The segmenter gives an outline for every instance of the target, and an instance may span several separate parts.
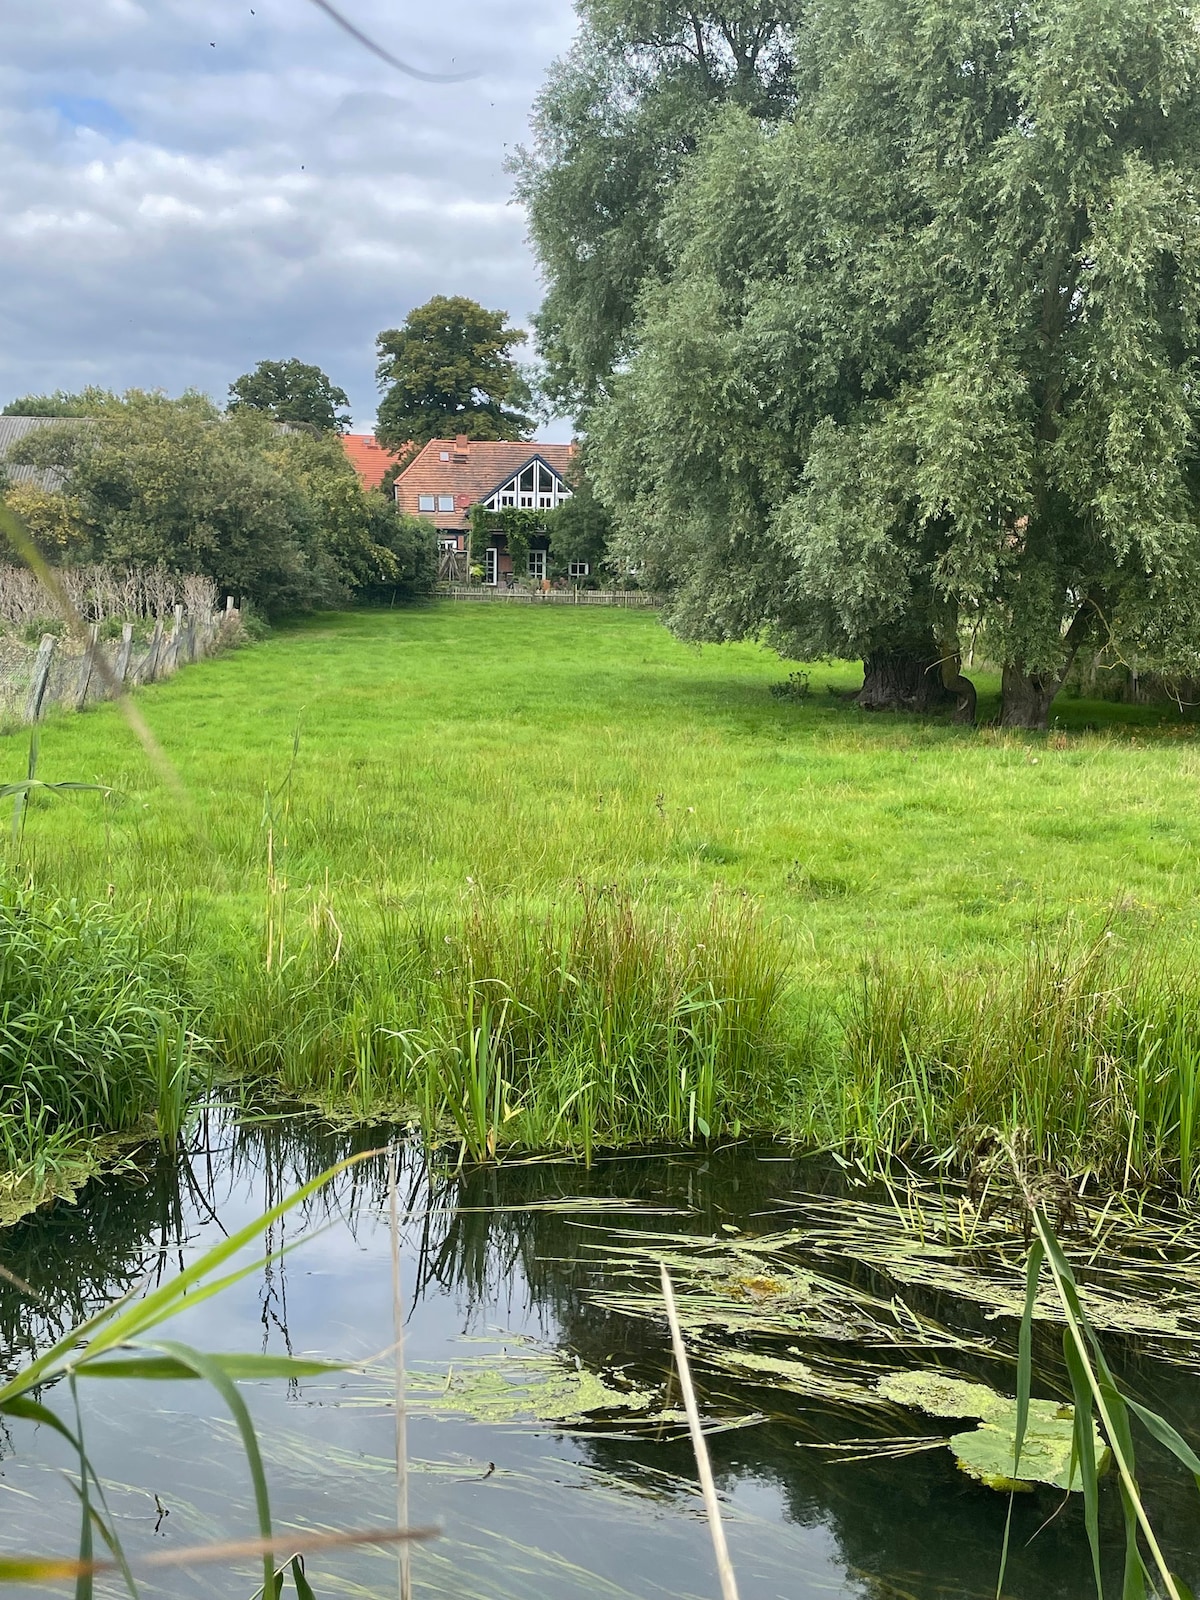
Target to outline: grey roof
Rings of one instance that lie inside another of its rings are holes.
[[[45,417],[33,417],[0,415],[0,464],[12,484],[30,484],[51,492],[60,490],[64,480],[62,472],[55,468],[46,469],[6,462],[9,449],[28,434],[42,428],[59,425],[72,419]]]

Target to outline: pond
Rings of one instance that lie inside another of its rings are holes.
[[[585,1168],[566,1162],[519,1163],[457,1177],[433,1167],[413,1145],[403,1147],[402,1179],[411,1522],[438,1525],[442,1537],[412,1550],[415,1593],[496,1600],[714,1596],[718,1589],[689,1446],[674,1407],[666,1326],[630,1293],[629,1264],[661,1237],[740,1241],[768,1233],[800,1196],[819,1196],[833,1217],[852,1193],[840,1167],[766,1147],[613,1159]],[[966,1600],[993,1596],[1009,1498],[967,1478],[936,1439],[960,1427],[909,1415],[906,1427],[749,1372],[745,1382],[716,1362],[697,1371],[742,1599]],[[294,1352],[364,1365],[303,1382],[243,1383],[267,1459],[276,1521],[292,1530],[385,1527],[395,1520],[392,1299],[386,1165],[379,1157],[347,1171],[274,1230],[272,1257],[223,1295],[184,1312],[166,1331],[208,1350]],[[241,1122],[213,1114],[191,1151],[147,1174],[112,1177],[2,1236],[0,1262],[38,1291],[39,1304],[0,1284],[0,1340],[10,1370],[106,1299],[177,1272],[198,1252],[340,1158],[388,1137],[332,1131],[300,1116]],[[85,1432],[113,1517],[131,1554],[255,1533],[250,1482],[228,1413],[201,1383],[122,1384],[97,1380],[79,1386]],[[4,1550],[73,1553],[79,1525],[69,1449],[46,1430],[15,1423],[0,1441]],[[1015,1497],[1006,1595],[1016,1600],[1093,1594],[1080,1499],[1048,1488]],[[949,1364],[1011,1390],[1012,1322],[930,1286],[909,1294],[902,1315],[942,1329]],[[1200,1421],[1190,1344],[1155,1356],[1134,1336],[1113,1348],[1122,1377],[1194,1440]],[[1152,1512],[1183,1577],[1197,1584],[1195,1488],[1146,1449],[1140,1458]],[[317,1596],[395,1594],[395,1551],[366,1546],[312,1554],[307,1565]],[[247,1560],[236,1566],[156,1570],[145,1593],[249,1598],[260,1580]],[[843,1283],[865,1306],[888,1307],[892,1291],[882,1270],[842,1264]],[[844,1442],[900,1434],[926,1436],[933,1447],[892,1458]],[[1112,1479],[1103,1486],[1103,1523],[1116,1587],[1120,1510]],[[1040,1393],[1055,1383],[1052,1334],[1039,1350]],[[46,1398],[65,1411],[71,1398],[62,1385]],[[899,1336],[887,1359],[908,1355]],[[571,1417],[571,1396],[590,1411]]]

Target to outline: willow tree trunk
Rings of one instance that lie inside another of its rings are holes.
[[[1063,639],[1063,656],[1058,668],[1049,672],[1028,672],[1021,660],[1006,662],[1002,672],[1001,726],[1044,731],[1048,726],[1051,707],[1073,663],[1079,649],[1091,631],[1098,608],[1090,597],[1080,605]]]
[[[1002,700],[1000,718],[1000,726],[1044,731],[1048,726],[1050,709],[1065,677],[1065,667],[1062,673],[1046,674],[1032,674],[1025,671],[1020,663],[1005,663],[1002,674]]]
[[[875,650],[864,658],[864,684],[855,702],[864,709],[928,713],[942,708],[951,697],[942,681],[938,650],[931,644],[918,650],[909,648]]]

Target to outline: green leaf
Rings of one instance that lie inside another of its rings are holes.
[[[316,1376],[345,1370],[349,1364],[252,1353],[208,1354],[207,1359],[233,1381],[280,1378],[291,1379]],[[124,1359],[100,1358],[82,1363],[76,1370],[79,1376],[113,1379],[194,1380],[201,1376],[191,1365],[164,1355],[135,1355]]]
[[[1152,1435],[1171,1452],[1195,1477],[1200,1489],[1200,1459],[1178,1432],[1158,1414],[1128,1398],[1125,1402],[1127,1406]]]
[[[193,1369],[197,1375],[207,1380],[226,1402],[238,1429],[252,1479],[260,1536],[267,1541],[272,1537],[269,1497],[264,1467],[251,1417],[244,1401],[231,1380],[213,1359],[191,1347],[175,1341],[159,1341],[156,1346],[162,1353]],[[264,1578],[264,1594],[272,1594],[275,1572],[270,1550],[263,1554]]]
[[[292,1558],[291,1567],[292,1575],[298,1600],[316,1600],[314,1592],[306,1577],[302,1556],[298,1554]]]

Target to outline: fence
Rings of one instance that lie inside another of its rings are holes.
[[[36,647],[23,645],[9,638],[0,642],[0,723],[37,723],[52,704],[75,710],[114,697],[125,689],[171,676],[178,668],[209,655],[236,639],[241,629],[241,616],[229,599],[224,611],[186,612],[182,601],[175,604],[169,628],[160,615],[141,639],[135,641],[136,623],[124,621],[119,638],[100,639],[101,624],[92,623],[86,641],[45,633]]]
[[[659,597],[644,591],[612,590],[556,589],[542,590],[515,587],[511,589],[487,585],[450,585],[442,585],[438,590],[439,596],[453,600],[531,604],[612,606],[635,609],[655,609],[661,604]]]

